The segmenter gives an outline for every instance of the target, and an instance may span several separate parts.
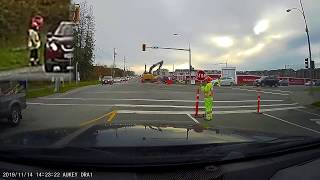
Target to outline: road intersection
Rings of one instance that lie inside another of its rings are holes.
[[[28,107],[23,113],[24,118],[18,127],[10,128],[4,124],[0,124],[1,134],[9,134],[26,131],[53,128],[83,126],[89,126],[97,123],[114,124],[134,124],[155,123],[165,125],[176,126],[180,124],[186,124],[190,125],[199,124],[204,124],[208,126],[228,129],[239,129],[291,135],[301,135],[320,136],[320,127],[319,123],[320,113],[315,110],[299,104],[292,99],[292,91],[288,88],[264,88],[258,91],[261,95],[261,113],[257,113],[257,89],[254,87],[214,87],[214,119],[208,122],[201,118],[195,118],[192,116],[195,112],[196,86],[186,85],[173,85],[141,83],[136,78],[125,83],[110,85],[99,85],[86,87],[63,94],[57,94],[50,96],[28,100]],[[201,114],[204,110],[203,101],[200,101],[199,108]],[[204,99],[200,94],[200,100]]]

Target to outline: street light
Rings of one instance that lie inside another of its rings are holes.
[[[189,59],[189,80],[191,85],[191,73],[192,69],[191,60],[192,56],[191,55],[191,45],[189,40],[188,45]],[[181,34],[175,33],[172,35],[177,36],[181,36]]]
[[[309,53],[310,65],[312,61],[312,59],[311,46],[309,32],[308,26],[305,14],[304,8],[302,2],[302,0],[299,0],[301,9],[297,8],[286,9],[288,10],[285,11],[288,12],[288,13],[292,11],[292,10],[296,10],[300,12],[304,19],[305,25],[305,29],[307,37],[308,47]],[[313,68],[309,67],[310,75],[310,80],[312,83],[312,69]],[[311,82],[311,86],[312,88],[312,84]]]

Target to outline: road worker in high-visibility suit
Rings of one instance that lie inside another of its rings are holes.
[[[212,81],[213,79],[209,76],[207,76],[204,82],[201,86],[201,91],[205,92],[204,93],[204,97],[205,111],[205,119],[209,121],[213,119],[213,86]]]

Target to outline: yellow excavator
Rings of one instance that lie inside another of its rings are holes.
[[[155,72],[158,72],[159,73],[161,68],[163,64],[163,61],[159,61],[161,62],[158,62],[154,64],[150,67],[148,73],[146,70],[147,66],[145,64],[145,70],[143,74],[142,73],[142,77],[141,82],[156,82],[158,80],[159,76],[159,74],[155,74],[151,71],[157,66],[159,66],[158,70]]]

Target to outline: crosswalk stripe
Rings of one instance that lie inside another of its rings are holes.
[[[195,102],[195,100],[188,100],[170,99],[122,99],[104,98],[39,98],[37,99],[50,100],[81,100],[86,101],[90,100],[103,101],[140,101],[157,102]],[[257,102],[257,100],[255,99],[253,100],[214,100],[215,103],[235,103],[252,102]],[[275,99],[262,99],[261,102],[281,102],[285,100]],[[201,102],[205,102],[203,101],[198,101]]]
[[[264,91],[262,90],[258,91],[260,90],[251,89],[237,88],[231,88],[235,90],[240,90],[252,92],[258,92],[266,94],[281,95],[285,96],[289,96],[290,94],[285,93],[281,93],[269,91]]]
[[[179,115],[188,114],[192,114],[195,112],[191,111],[152,111],[126,110],[117,110],[118,114],[155,114],[162,115],[160,114],[173,115]],[[217,114],[239,114],[250,113],[254,113],[257,111],[255,110],[235,110],[233,111],[215,111],[212,113]],[[261,112],[265,112],[276,111],[287,110],[294,109],[305,108],[302,106],[298,106],[294,107],[276,108],[269,109],[265,109],[261,110]],[[201,114],[205,113],[203,111],[199,111],[200,115]]]
[[[153,108],[172,108],[189,109],[193,109],[196,107],[194,106],[189,106],[169,105],[157,105],[137,104],[88,104],[70,103],[27,103],[27,105],[34,105],[53,106],[85,106],[104,107],[130,107],[134,108],[138,107]],[[255,108],[258,106],[256,105],[242,105],[238,106],[214,106],[214,109],[226,109],[245,108]],[[265,105],[261,105],[261,107],[272,107],[287,106],[291,106],[298,105],[298,103],[294,103],[290,104],[275,104]],[[200,109],[204,109],[206,107],[202,106],[199,106]]]

